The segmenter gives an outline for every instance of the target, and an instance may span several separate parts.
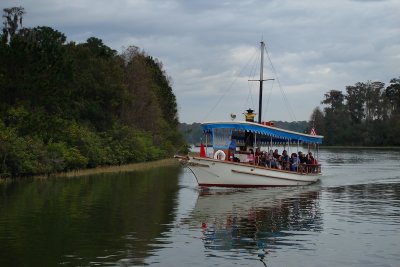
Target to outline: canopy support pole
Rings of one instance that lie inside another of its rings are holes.
[[[253,156],[254,160],[253,164],[256,165],[256,152],[255,152],[257,148],[257,135],[258,134],[254,133],[254,142],[255,146],[253,146],[254,150],[253,148]]]
[[[205,135],[206,139],[206,149],[205,147],[206,154],[206,158],[208,154],[207,147],[208,149],[208,134],[206,131]]]

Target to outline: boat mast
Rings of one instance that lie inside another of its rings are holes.
[[[260,72],[260,78],[259,83],[260,81],[259,92],[259,110],[258,119],[258,123],[261,124],[262,120],[261,121],[262,109],[262,98],[263,80],[263,69],[264,57],[264,53],[265,45],[263,41],[261,41],[261,55]]]
[[[275,79],[263,79],[263,74],[264,56],[265,44],[262,40],[261,43],[261,54],[260,73],[260,79],[258,80],[248,80],[251,81],[259,81],[260,84],[259,89],[259,106],[258,119],[258,123],[261,124],[262,120],[262,95],[263,85],[263,81],[273,80]]]

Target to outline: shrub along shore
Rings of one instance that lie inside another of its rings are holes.
[[[67,38],[63,33],[46,26],[23,28],[21,22],[25,12],[22,7],[4,8],[4,27],[0,35],[0,177],[13,177],[43,175],[104,166],[120,165],[157,160],[170,157],[180,148],[185,147],[185,143],[178,129],[178,119],[176,98],[172,90],[171,81],[163,67],[162,63],[134,46],[130,46],[120,53],[103,44],[102,40],[92,37],[83,43],[67,42]]]

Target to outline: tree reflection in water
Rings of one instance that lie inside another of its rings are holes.
[[[204,245],[206,249],[210,250],[210,257],[214,250],[223,251],[229,251],[252,257],[257,256],[265,264],[266,255],[276,250],[294,246],[298,249],[302,249],[302,243],[311,232],[320,232],[322,228],[322,219],[319,205],[320,189],[318,185],[298,188],[283,188],[240,190],[204,190],[200,191],[196,205],[191,215],[191,224],[196,223],[201,224]]]

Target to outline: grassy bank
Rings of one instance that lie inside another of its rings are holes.
[[[113,173],[129,172],[136,171],[140,171],[147,170],[153,168],[171,166],[178,166],[179,162],[176,159],[170,158],[164,159],[155,161],[139,163],[130,164],[122,165],[107,166],[88,169],[76,170],[73,171],[54,174],[50,175],[53,177],[79,177],[83,176],[100,174]],[[41,179],[49,177],[44,175],[40,175],[38,176],[34,176],[35,179]]]
[[[170,166],[177,165],[180,163],[176,159],[170,158],[166,159],[148,162],[122,165],[101,167],[90,169],[85,169],[79,170],[63,173],[58,174],[55,176],[70,177],[76,177],[90,175],[108,173],[129,172],[134,171],[138,171],[147,170],[152,168]]]

